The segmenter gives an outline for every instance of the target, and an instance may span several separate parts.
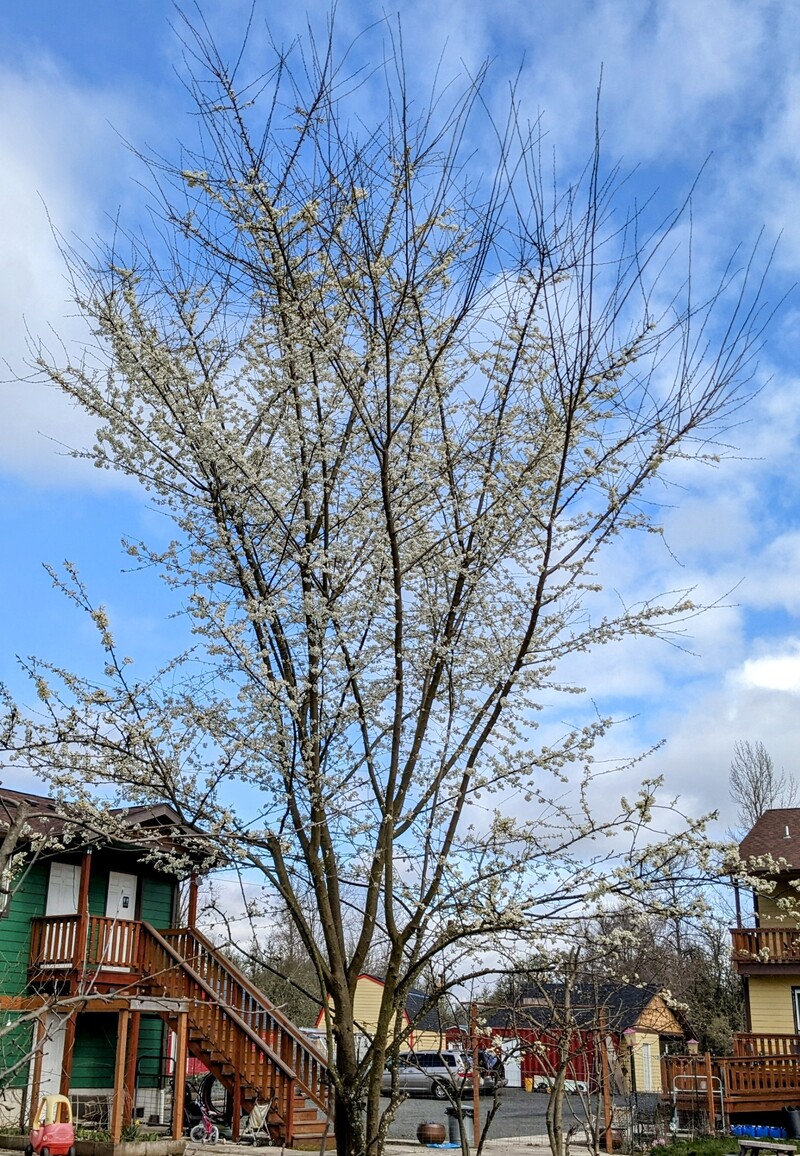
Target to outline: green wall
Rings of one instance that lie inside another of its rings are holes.
[[[118,1028],[118,1018],[116,1013],[86,1013],[78,1016],[77,1021],[71,1085],[73,1090],[88,1088],[109,1088],[113,1087]],[[147,1088],[158,1087],[158,1074],[161,1067],[160,1058],[162,1054],[164,1025],[160,1018],[151,1016],[141,1016],[137,1067],[138,1071],[137,1086]]]
[[[141,881],[141,918],[151,924],[158,930],[167,929],[172,926],[173,914],[173,899],[176,888],[174,880],[163,876],[147,875]]]
[[[26,1087],[29,1069],[29,1063],[32,1046],[34,1024],[30,1021],[15,1023],[20,1017],[12,1013],[5,1013],[1,1021],[4,1034],[0,1036],[0,1089]],[[6,1026],[12,1030],[5,1031]]]
[[[50,860],[35,861],[18,879],[6,911],[0,917],[0,995],[26,994],[32,919],[45,913]],[[109,872],[113,870],[137,875],[139,879],[139,907],[141,918],[160,929],[171,927],[177,884],[172,878],[149,871],[134,854],[97,851],[92,858],[89,893],[89,911],[96,916],[105,912]],[[72,1088],[111,1088],[113,1081],[118,1025],[117,1015],[112,1013],[93,1013],[78,1016],[73,1064]],[[32,1044],[33,1024],[27,1021],[12,1025],[12,1030],[0,1036],[0,1088],[26,1086],[28,1074],[27,1059],[15,1072],[9,1072],[18,1061],[29,1056]],[[163,1053],[166,1029],[159,1017],[143,1015],[140,1026],[139,1047],[139,1087],[154,1087],[158,1085],[159,1058]],[[0,1029],[20,1017],[8,1012],[0,1021]],[[63,853],[54,858],[77,863],[80,857]]]
[[[33,918],[44,914],[49,870],[49,863],[36,861],[17,881],[7,909],[0,917],[0,995],[13,995],[23,993],[26,987],[31,935],[30,922]]]

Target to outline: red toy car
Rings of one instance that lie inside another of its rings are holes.
[[[75,1138],[71,1105],[69,1099],[60,1095],[48,1095],[43,1098],[35,1118],[35,1123],[29,1137],[29,1143],[25,1148],[26,1156],[37,1154],[41,1156],[75,1156],[74,1142]]]

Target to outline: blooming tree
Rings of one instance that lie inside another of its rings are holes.
[[[744,397],[764,323],[752,261],[728,267],[718,291],[696,303],[687,278],[676,292],[668,256],[679,214],[649,233],[637,212],[619,210],[620,176],[604,171],[598,145],[581,180],[560,190],[542,165],[539,138],[511,99],[505,123],[485,119],[480,76],[454,95],[417,103],[407,90],[398,53],[361,82],[329,44],[286,57],[254,88],[227,67],[208,38],[187,29],[201,142],[175,165],[149,161],[156,210],[151,243],[120,238],[91,256],[67,252],[78,304],[96,338],[78,357],[36,348],[37,371],[97,421],[92,461],[137,480],[174,527],[170,544],[125,543],[133,562],[160,570],[194,633],[193,645],[156,675],[139,676],[116,647],[107,618],[70,567],[53,577],[96,624],[106,661],[96,678],[29,660],[40,706],[28,714],[8,704],[5,747],[68,793],[112,783],[123,800],[167,799],[281,894],[329,1001],[338,1150],[346,1154],[380,1150],[389,1116],[380,1119],[379,1085],[387,1051],[401,1044],[398,1010],[423,973],[456,980],[473,947],[543,919],[550,929],[600,894],[641,892],[656,831],[656,782],[617,808],[592,805],[592,749],[610,724],[600,717],[545,744],[536,741],[536,713],[561,691],[565,659],[634,636],[660,636],[696,609],[683,593],[607,611],[595,576],[604,551],[654,529],[647,495],[674,459],[712,457],[714,439]],[[356,979],[376,945],[385,960],[386,983],[372,1048],[359,1060],[353,1036]],[[480,162],[465,143],[484,117]],[[682,847],[703,839],[689,823]]]

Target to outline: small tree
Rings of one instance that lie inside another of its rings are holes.
[[[766,810],[776,807],[793,807],[798,803],[797,783],[782,770],[776,771],[773,760],[762,742],[737,741],[734,746],[734,754],[730,764],[729,781],[731,798],[737,804],[737,826],[748,831]]]
[[[123,256],[121,237],[93,257],[68,253],[78,306],[94,328],[95,344],[75,358],[34,350],[38,372],[97,420],[93,462],[135,478],[174,527],[170,544],[126,543],[130,558],[161,571],[194,635],[195,649],[138,679],[114,643],[108,620],[70,568],[54,581],[95,621],[105,656],[98,679],[32,660],[26,664],[40,699],[38,716],[8,708],[6,748],[72,793],[112,783],[124,799],[166,799],[281,895],[326,997],[340,1156],[378,1152],[386,1135],[379,1085],[387,1053],[400,1047],[399,1023],[408,992],[429,969],[458,978],[470,953],[494,936],[564,920],[605,892],[641,894],[647,883],[647,843],[659,839],[656,781],[616,808],[593,797],[593,749],[611,720],[586,716],[537,744],[538,711],[561,690],[564,660],[625,638],[665,636],[697,609],[685,592],[617,608],[603,604],[597,573],[604,551],[641,533],[659,533],[648,495],[673,461],[714,459],[713,439],[742,403],[765,321],[751,261],[728,265],[718,290],[696,301],[691,278],[672,279],[667,255],[680,212],[655,228],[617,202],[622,182],[596,146],[581,180],[561,188],[541,161],[539,137],[511,96],[506,121],[484,121],[479,164],[467,141],[482,110],[482,74],[453,94],[417,99],[407,91],[399,50],[362,81],[328,44],[307,44],[304,56],[276,54],[272,72],[252,86],[222,61],[207,36],[186,31],[200,136],[174,167],[158,158],[149,164],[158,205],[151,248],[137,238]],[[366,1058],[355,1052],[353,1003],[358,976],[376,941],[387,963],[378,1026]],[[381,112],[364,124],[363,84]],[[687,825],[683,846],[703,843],[701,825]]]

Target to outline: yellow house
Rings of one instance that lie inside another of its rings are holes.
[[[753,880],[752,890],[735,882],[736,925],[732,930],[732,961],[744,984],[746,1031],[733,1034],[733,1055],[725,1057],[676,1056],[665,1059],[668,1086],[676,1091],[675,1110],[697,1111],[696,1101],[707,1095],[707,1120],[724,1128],[730,1121],[787,1126],[785,1110],[800,1103],[800,853],[800,808],[777,808],[766,811],[740,843],[741,876]],[[789,1115],[790,1136],[800,1137],[800,1125]]]
[[[770,890],[768,894],[761,893],[757,887],[752,894],[752,911],[742,909],[742,901],[737,887],[737,927],[732,930],[734,963],[743,980],[746,999],[747,1030],[751,1033],[773,1035],[800,1035],[800,921],[797,914],[800,910],[800,807],[767,810],[740,844],[740,857],[748,863],[751,875],[764,880]]]
[[[420,992],[410,991],[408,995],[404,1012],[404,1026],[408,1029],[407,1044],[408,1049],[426,1050],[443,1048],[445,1044],[444,1028],[437,1007],[426,1008],[429,997]],[[385,983],[382,978],[364,973],[358,977],[354,1003],[354,1017],[357,1031],[370,1038],[376,1030]],[[318,1016],[316,1027],[324,1027],[324,1008]]]

